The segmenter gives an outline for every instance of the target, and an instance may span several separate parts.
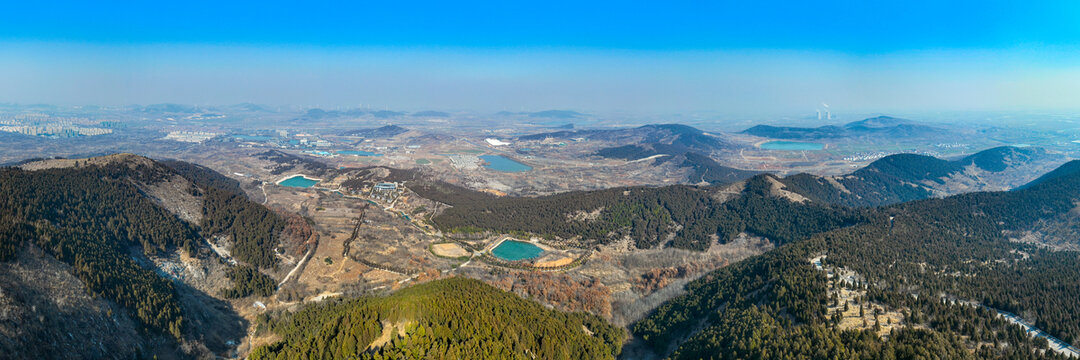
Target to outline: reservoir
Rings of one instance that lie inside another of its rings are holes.
[[[532,243],[514,240],[505,240],[490,252],[496,257],[505,260],[514,261],[530,259],[539,257],[543,252],[543,250]]]
[[[336,153],[341,154],[347,155],[364,156],[382,156],[382,154],[381,154],[365,151],[344,150],[346,151],[339,151]]]
[[[760,145],[761,149],[772,150],[799,151],[809,151],[824,150],[824,144],[818,143],[783,141],[770,141]]]
[[[478,157],[488,163],[484,167],[495,170],[505,172],[524,172],[533,169],[530,166],[520,163],[500,155],[482,155]]]
[[[278,185],[289,187],[305,188],[309,188],[313,186],[320,181],[317,179],[309,179],[302,175],[296,175],[294,176],[279,182]]]

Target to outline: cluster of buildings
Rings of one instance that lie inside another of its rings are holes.
[[[861,153],[844,157],[843,160],[851,162],[873,161],[887,156],[904,153],[907,153],[939,157],[940,154],[928,151],[911,150],[909,151],[885,152]]]
[[[404,188],[398,182],[382,182],[380,183],[376,183],[370,190],[369,197],[388,203],[392,202],[404,192]]]
[[[96,128],[91,128],[72,125],[56,124],[47,124],[45,125],[6,125],[0,126],[0,131],[35,136],[70,137],[83,136],[93,136],[113,133],[112,129]]]
[[[82,117],[57,117],[42,113],[26,113],[24,114],[0,114],[0,124],[11,125],[49,123],[75,124],[84,125],[89,125],[97,123],[88,118]]]
[[[85,118],[59,117],[53,117],[46,114],[33,113],[13,115],[9,114],[0,115],[0,131],[35,136],[64,137],[93,136],[113,133],[111,129],[95,127],[86,125],[97,125],[89,119]]]
[[[192,131],[191,131],[174,131],[168,133],[164,139],[178,141],[182,142],[199,143],[206,141],[215,137],[223,135],[222,133]]]
[[[235,141],[244,142],[255,144],[265,144],[281,148],[287,148],[308,149],[319,148],[323,149],[333,147],[334,143],[316,136],[302,133],[295,134],[291,137],[287,130],[277,130],[271,135],[234,135],[232,136]]]
[[[450,161],[452,166],[458,169],[465,170],[477,170],[480,166],[480,159],[476,155],[464,154],[449,154],[448,157]]]

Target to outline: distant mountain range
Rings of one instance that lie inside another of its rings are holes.
[[[596,155],[607,158],[629,160],[643,159],[659,155],[667,155],[662,157],[657,157],[654,163],[660,164],[674,160],[681,167],[692,168],[687,180],[692,183],[726,183],[745,179],[762,172],[742,170],[722,165],[710,158],[708,154],[734,148],[733,144],[720,137],[690,126],[678,124],[652,124],[634,128],[612,129],[568,130],[535,134],[517,137],[519,141],[541,141],[547,139],[569,140],[582,139],[629,144],[618,146],[602,148],[597,151]]]
[[[1049,153],[1041,148],[1021,148],[1005,146],[985,150],[958,160],[950,161],[922,155],[910,154],[900,154],[884,157],[850,174],[842,176],[819,176],[807,174],[798,174],[779,179],[788,189],[814,201],[851,206],[876,206],[976,191],[997,191],[1015,188],[1033,180],[1034,175],[1044,173],[1063,163],[1066,159],[1061,155]]]
[[[886,116],[879,116],[845,124],[841,126],[831,125],[811,128],[801,127],[784,127],[765,125],[758,125],[740,132],[744,134],[774,139],[803,140],[854,137],[888,137],[899,138],[936,136],[948,132],[942,129],[903,119]]]
[[[665,154],[675,156],[690,152],[709,154],[720,150],[732,148],[734,146],[722,138],[690,126],[678,124],[652,124],[634,128],[612,129],[570,130],[535,134],[517,137],[519,141],[537,141],[549,139],[569,140],[583,138],[589,140],[615,142],[630,145],[625,145],[600,149],[596,154],[603,157],[631,160],[638,159],[660,154]]]

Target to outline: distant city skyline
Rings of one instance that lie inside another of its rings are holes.
[[[466,4],[448,3],[290,5],[255,3],[112,4],[108,7],[76,3],[11,3],[0,17],[0,102],[115,105],[165,103],[209,104],[252,103],[289,106],[353,107],[368,103],[377,108],[495,111],[560,109],[654,114],[705,111],[734,114],[799,113],[813,115],[825,102],[846,112],[1072,110],[1080,109],[1080,6],[1068,1],[1027,4],[1004,2],[911,2],[880,4],[855,2],[756,4],[737,2],[655,4],[624,3]]]

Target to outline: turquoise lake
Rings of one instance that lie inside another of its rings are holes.
[[[491,251],[493,255],[503,260],[514,261],[530,259],[539,257],[543,253],[542,249],[531,243],[513,240],[504,241]]]
[[[289,187],[305,188],[309,188],[313,186],[319,182],[318,180],[314,180],[308,179],[301,175],[297,175],[280,182],[278,185]]]
[[[770,141],[760,145],[761,149],[772,150],[803,151],[809,151],[824,150],[824,144],[818,143],[784,141],[783,141]]]
[[[344,150],[346,151],[339,151],[336,153],[341,154],[347,155],[366,156],[382,156],[382,154],[381,154],[365,151]]]
[[[483,166],[495,170],[505,172],[522,172],[532,170],[532,167],[515,161],[500,155],[481,155],[480,158],[489,164]]]

